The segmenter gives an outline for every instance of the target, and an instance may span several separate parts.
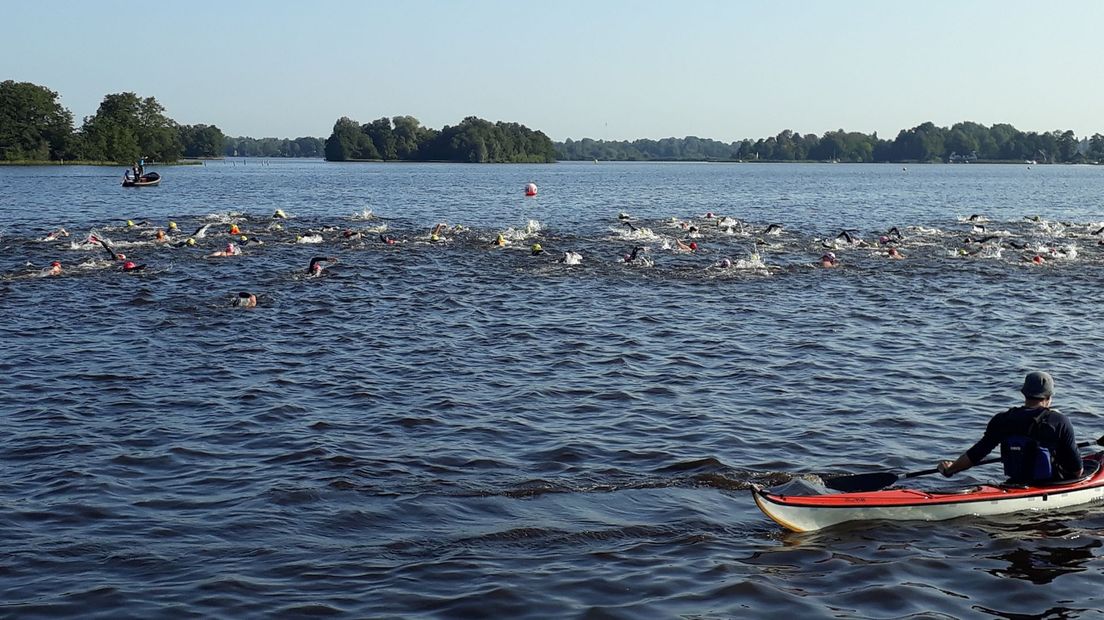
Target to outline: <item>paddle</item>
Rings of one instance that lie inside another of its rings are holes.
[[[825,479],[824,483],[828,488],[846,493],[867,492],[879,490],[896,482],[900,479],[906,479],[934,474],[939,472],[938,467],[924,470],[900,474],[889,472],[880,472],[839,476]],[[974,465],[976,466],[1000,462],[1000,457],[984,460]],[[1078,448],[1089,447],[1094,442],[1082,442],[1077,444]],[[1104,435],[1094,443],[1104,446]]]

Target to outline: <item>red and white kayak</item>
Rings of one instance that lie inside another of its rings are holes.
[[[996,485],[981,485],[948,492],[897,488],[855,493],[830,493],[819,495],[781,495],[753,484],[751,491],[757,506],[770,518],[786,529],[801,532],[816,530],[850,521],[879,520],[903,520],[936,521],[968,516],[988,516],[1030,511],[1053,510],[1104,501],[1104,452],[1084,458],[1087,475],[1078,480],[1067,483],[1044,486]]]

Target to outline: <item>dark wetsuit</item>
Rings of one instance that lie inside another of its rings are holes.
[[[1040,419],[1031,436],[1036,441],[1051,452],[1054,464],[1054,480],[1064,480],[1078,477],[1082,470],[1082,461],[1077,448],[1072,425],[1067,417],[1056,410],[1052,409]],[[995,415],[989,422],[983,437],[973,446],[966,453],[973,464],[979,463],[998,445],[1002,445],[1002,459],[1010,458],[1002,444],[1010,437],[1018,435],[1027,436],[1035,417],[1041,413],[1043,408],[1016,407]]]

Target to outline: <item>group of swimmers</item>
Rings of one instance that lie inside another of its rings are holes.
[[[306,244],[342,241],[355,247],[378,242],[386,246],[416,242],[445,245],[461,239],[465,245],[479,244],[480,235],[461,225],[436,224],[426,233],[398,237],[388,232],[386,225],[362,229],[329,226],[292,233],[283,228],[288,215],[278,208],[257,232],[242,229],[250,222],[257,223],[257,219],[202,223],[189,235],[183,235],[175,221],[169,221],[165,227],[152,227],[149,221],[126,221],[125,234],[146,237],[143,241],[119,242],[125,245],[151,244],[177,248],[197,247],[199,240],[205,240],[213,226],[227,226],[218,233],[226,242],[205,255],[211,259],[242,256],[245,245],[265,246],[264,236],[272,241]],[[652,246],[658,242],[661,249],[677,254],[707,254],[727,237],[747,238],[755,244],[747,259],[735,260],[725,257],[711,261],[705,269],[766,268],[759,258],[758,247],[775,248],[796,238],[780,222],[754,226],[734,218],[705,213],[700,224],[675,219],[653,222],[638,221],[621,212],[613,242],[620,238],[634,241],[617,261],[628,266],[653,267]],[[902,249],[908,241],[900,229],[893,227],[866,241],[856,229],[842,229],[835,236],[811,240],[822,252],[819,259],[812,262],[814,267],[835,268],[843,264],[837,252],[858,249],[892,260],[902,260],[906,257]],[[974,256],[986,248],[1010,247],[1026,253],[1023,260],[1040,265],[1052,257],[1072,257],[1075,249],[1034,244],[1016,239],[1010,232],[986,230],[984,217],[975,215],[965,219],[971,227],[954,255]],[[140,272],[148,267],[128,257],[107,236],[94,232],[82,241],[71,244],[72,249],[87,249],[89,245],[102,249],[110,265],[123,272]],[[524,240],[531,257],[544,257],[549,253],[535,237],[540,235],[539,223],[534,230],[496,232],[488,245],[492,248],[516,247],[518,241]],[[320,277],[338,260],[332,255],[313,256],[305,270],[305,277]],[[554,261],[566,265],[580,265],[583,261],[583,253],[573,248],[560,251]],[[71,236],[65,228],[58,228],[47,233],[40,241],[57,241]],[[37,275],[58,276],[64,272],[61,261],[55,260]],[[233,305],[251,307],[256,304],[256,296],[249,293],[233,298]],[[1061,226],[1034,218],[1024,218],[1046,232],[1046,226]],[[673,228],[673,233],[654,235],[648,225]],[[1096,237],[1104,234],[1104,226],[1093,225],[1085,232]],[[907,231],[913,238],[931,233],[920,227],[912,227]],[[932,244],[920,242],[914,249]]]

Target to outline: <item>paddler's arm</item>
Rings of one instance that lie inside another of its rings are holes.
[[[971,467],[975,464],[971,459],[968,453],[964,453],[954,461],[944,460],[939,462],[936,469],[946,477],[950,477],[959,472]]]

